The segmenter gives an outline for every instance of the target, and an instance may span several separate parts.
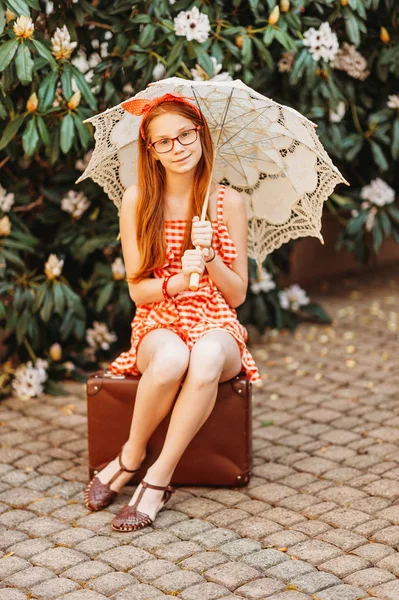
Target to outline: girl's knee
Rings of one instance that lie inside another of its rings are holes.
[[[197,385],[206,384],[219,381],[225,360],[223,344],[217,340],[210,340],[197,346],[194,346],[190,356],[189,368],[190,376],[195,379]]]
[[[182,379],[188,368],[190,355],[188,348],[184,347],[177,347],[174,345],[166,345],[162,348],[155,352],[150,362],[149,367],[154,384],[158,384],[162,385],[176,382]]]

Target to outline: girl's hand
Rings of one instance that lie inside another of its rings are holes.
[[[205,260],[208,256],[210,251],[206,247],[201,250],[191,249],[185,251],[184,255],[182,257],[182,272],[187,283],[189,287],[190,277],[192,273],[198,273],[200,277],[203,275],[205,268]]]
[[[200,221],[198,216],[194,216],[192,222],[191,239],[192,243],[195,247],[199,246],[202,248],[210,248],[212,243],[213,229],[210,221]]]

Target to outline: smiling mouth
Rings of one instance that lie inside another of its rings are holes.
[[[172,161],[176,163],[182,162],[189,158],[189,156],[188,156],[184,158],[176,161]]]

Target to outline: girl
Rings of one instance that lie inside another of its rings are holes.
[[[109,505],[145,459],[147,441],[159,424],[173,408],[169,427],[161,453],[137,487],[132,499],[112,521],[113,529],[130,532],[150,524],[175,490],[169,484],[176,466],[188,445],[212,412],[220,382],[231,379],[244,369],[252,382],[259,383],[261,379],[253,359],[246,347],[247,331],[238,321],[235,308],[245,301],[247,286],[247,220],[245,202],[238,192],[212,181],[206,221],[199,218],[213,166],[213,145],[207,122],[196,106],[180,94],[166,94],[150,101],[132,99],[122,106],[131,113],[143,115],[138,143],[138,185],[131,185],[124,193],[120,213],[121,242],[130,295],[137,308],[132,324],[131,348],[115,359],[108,367],[112,373],[142,375],[139,383],[129,438],[116,458],[97,474],[86,488],[85,503],[90,510],[99,510]],[[192,272],[200,275],[199,289],[195,292],[188,290]],[[173,401],[183,380],[181,391],[173,406]]]

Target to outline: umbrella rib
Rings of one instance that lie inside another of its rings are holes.
[[[230,141],[232,139],[240,133],[250,125],[264,113],[259,113],[254,119],[237,131],[229,138],[223,143],[223,145]],[[236,119],[238,118],[237,116]]]
[[[204,105],[208,110],[211,117],[213,118],[215,128],[217,126],[217,122],[212,113],[205,99],[191,86],[191,89],[193,93],[199,109],[202,110],[200,102],[199,103],[198,98],[200,98]]]

